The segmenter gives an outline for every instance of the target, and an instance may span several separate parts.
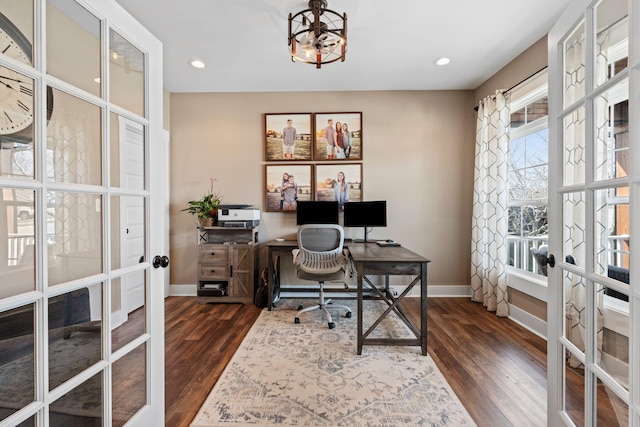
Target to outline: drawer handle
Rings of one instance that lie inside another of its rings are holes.
[[[211,273],[214,273],[216,271],[213,269],[211,269]]]
[[[211,252],[211,255],[214,256],[215,254],[215,252]]]

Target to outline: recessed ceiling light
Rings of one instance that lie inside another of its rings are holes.
[[[450,63],[450,59],[446,57],[442,57],[438,59],[435,62],[436,65],[442,66],[447,64]]]
[[[189,64],[195,68],[197,68],[201,69],[206,67],[206,64],[202,61],[198,59],[193,59],[189,61]]]

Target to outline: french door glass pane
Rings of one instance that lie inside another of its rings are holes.
[[[47,73],[99,97],[101,90],[100,79],[101,63],[100,59],[101,53],[101,30],[100,20],[90,13],[86,9],[75,2],[48,1],[46,9]]]
[[[100,185],[102,180],[101,114],[101,108],[57,89],[53,89],[54,106],[50,122],[47,127],[47,161],[51,163],[47,165],[47,178],[57,182]]]
[[[101,360],[102,350],[102,320],[101,310],[102,298],[102,284],[97,284],[77,289],[68,293],[49,298],[48,316],[49,322],[49,389],[52,390],[94,364]]]
[[[146,329],[146,277],[144,269],[136,272],[125,275],[121,277],[112,279],[111,291],[112,299],[112,314],[113,322],[117,322],[112,330],[112,351],[115,352],[127,344],[145,333]]]
[[[596,79],[596,84],[601,85],[615,75],[619,73],[628,66],[629,47],[628,40],[628,21],[627,0],[602,0],[597,6],[595,11],[597,31],[595,51],[596,57],[595,65]]]
[[[0,149],[0,176],[30,178],[34,177],[33,159],[34,121],[34,80],[9,68],[0,66],[0,98],[3,102],[0,112],[0,133],[2,137]],[[4,42],[0,42],[1,49]]]
[[[145,201],[144,197],[132,196],[111,196],[111,265],[113,270],[138,264],[144,260],[146,236],[145,235]]]
[[[583,21],[571,34],[564,43],[563,52],[564,61],[563,68],[564,90],[564,106],[567,107],[584,97],[585,93],[586,75],[586,67],[585,69],[586,55],[585,25]]]
[[[113,375],[113,420],[112,425],[115,427],[123,426],[131,417],[147,403],[146,372],[147,374],[146,357],[147,348],[145,343],[112,364]]]
[[[594,150],[596,167],[595,176],[596,180],[605,180],[626,177],[629,171],[628,156],[629,149],[628,82],[626,79],[620,83],[596,97],[594,102],[595,110],[595,125],[596,129]]]
[[[102,195],[96,194],[53,191],[49,193],[54,207],[50,208],[54,215],[54,219],[47,236],[53,252],[51,259],[55,260],[49,264],[49,282],[50,286],[85,277],[103,272],[102,257],[103,240],[102,217]]]
[[[584,426],[585,392],[585,386],[584,369],[571,367],[566,363],[564,372],[565,378],[564,397],[563,401],[564,409],[571,420],[578,426]]]
[[[601,312],[602,321],[598,322],[598,326],[602,328],[602,340],[599,344],[598,352],[599,356],[597,364],[623,387],[629,391],[629,331],[630,325],[628,311],[628,304],[609,296],[610,289],[601,284],[597,285],[598,290],[597,301],[603,301],[602,308],[597,310],[599,315]]]
[[[124,119],[113,113],[110,113],[110,162],[111,166],[110,177],[110,183],[112,187],[117,187],[129,189],[143,190],[145,182],[145,167],[144,163],[145,147],[145,135],[143,126],[128,120]]]
[[[0,371],[0,421],[34,401],[35,397],[35,387],[34,383],[35,373],[35,319],[34,314],[35,304],[31,304],[0,313]]]
[[[103,427],[103,402],[102,397],[104,393],[103,386],[103,373],[98,373],[52,403],[49,408],[49,426],[54,427],[83,426],[84,427]]]
[[[117,32],[110,28],[109,33],[109,61],[110,101],[140,116],[145,116],[144,104],[145,70],[145,58],[143,52],[137,48]]]
[[[12,27],[23,36],[26,38],[26,47],[29,52],[22,52],[19,46],[15,44],[5,51],[8,43],[0,46],[0,53],[4,54],[27,64],[33,63],[33,39],[34,41],[33,1],[3,1],[1,13],[6,17]]]
[[[585,255],[586,245],[586,198],[584,192],[576,192],[574,193],[568,193],[563,196],[563,240],[564,244],[563,253],[563,259],[584,269],[586,259]]]
[[[564,285],[565,334],[566,338],[580,350],[583,357],[585,349],[586,313],[586,300],[587,296],[586,279],[577,274],[566,271],[564,271],[563,281]],[[581,366],[581,361],[573,355],[568,355],[567,363],[573,367]]]
[[[631,220],[629,200],[629,186],[594,191],[594,200],[596,209],[595,224],[595,245],[596,253],[594,270],[598,273],[614,278],[628,285],[629,281]]]
[[[35,202],[35,191],[26,189],[0,187],[0,260],[4,260],[0,264],[0,299],[35,290],[35,245],[36,237],[34,224]]]
[[[564,138],[563,139],[563,181],[564,185],[573,185],[585,183],[586,161],[585,138],[585,107],[580,107],[565,117],[563,121]]]

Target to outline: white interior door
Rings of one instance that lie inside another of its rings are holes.
[[[121,185],[126,188],[144,188],[145,179],[144,174],[145,169],[144,132],[143,126],[130,120],[120,117],[118,121],[119,125],[120,181]],[[123,196],[120,199],[120,255],[122,267],[128,267],[139,263],[144,260],[145,234],[144,199],[139,197]],[[144,278],[136,275],[122,276],[121,283],[123,289],[122,296],[123,300],[121,306],[126,309],[127,314],[143,306],[145,297]]]
[[[638,278],[639,253],[638,232],[640,224],[640,84],[639,29],[640,5],[638,1],[616,0],[574,0],[549,34],[550,224],[550,253],[555,257],[555,268],[549,269],[548,336],[548,425],[611,426],[640,426],[640,282]]]

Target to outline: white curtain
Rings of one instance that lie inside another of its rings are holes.
[[[497,90],[496,94],[481,101],[478,108],[474,181],[471,254],[471,276],[472,300],[483,303],[489,311],[495,311],[497,316],[504,317],[508,315],[506,265],[508,252],[507,240],[508,220],[508,159],[510,115],[508,96]]]

